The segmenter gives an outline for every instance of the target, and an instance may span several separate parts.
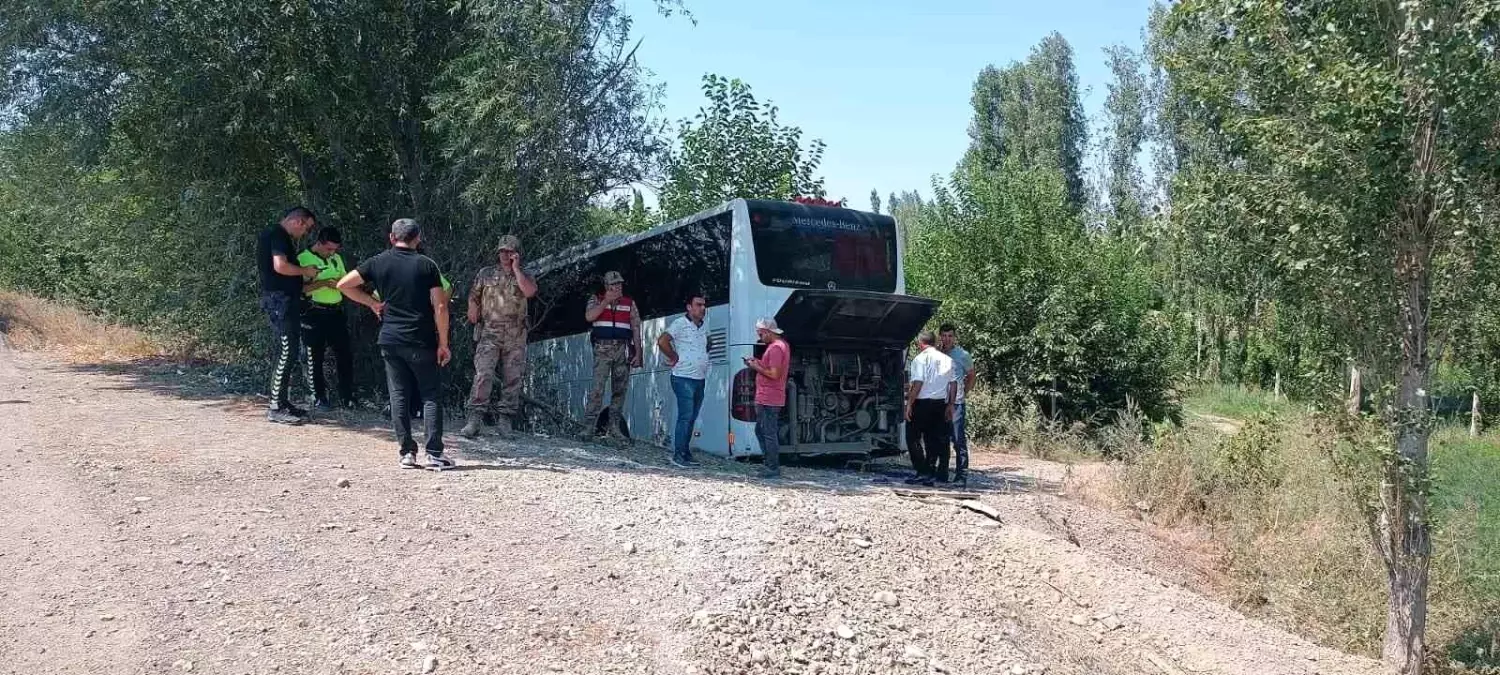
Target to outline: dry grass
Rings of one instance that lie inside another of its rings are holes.
[[[1211,420],[1157,435],[1155,442],[1131,453],[1117,485],[1119,501],[1161,527],[1207,533],[1221,551],[1222,575],[1216,589],[1243,611],[1275,621],[1330,647],[1376,656],[1385,624],[1385,573],[1369,541],[1368,530],[1333,456],[1309,415],[1289,407],[1278,410],[1266,404],[1229,434]],[[1500,455],[1500,439],[1459,443],[1447,431],[1434,438],[1433,456],[1436,487],[1428,640],[1434,673],[1496,673],[1493,643],[1500,643],[1493,617],[1500,600],[1495,562],[1500,509],[1484,510],[1485,496],[1495,494]]]
[[[121,362],[166,356],[169,352],[161,344],[132,329],[102,321],[79,310],[61,304],[8,291],[0,291],[0,335],[11,348],[29,351],[44,351],[63,359],[82,362]]]

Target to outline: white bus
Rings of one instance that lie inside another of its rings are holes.
[[[761,455],[754,429],[754,373],[743,366],[742,357],[760,355],[754,324],[761,315],[775,317],[792,350],[792,364],[782,428],[783,455],[888,455],[904,450],[902,414],[905,348],[936,310],[937,301],[905,295],[901,237],[892,217],[854,210],[775,201],[737,200],[635,235],[607,237],[533,262],[529,267],[540,289],[531,303],[528,392],[580,419],[591,384],[593,361],[585,304],[591,295],[602,292],[602,275],[615,270],[625,276],[624,293],[634,299],[643,320],[643,367],[633,369],[622,421],[630,437],[666,446],[675,427],[676,404],[670,385],[670,370],[654,343],[671,322],[684,314],[687,297],[696,292],[707,296],[711,368],[691,444],[694,450],[736,459]]]

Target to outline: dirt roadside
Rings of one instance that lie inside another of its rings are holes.
[[[395,450],[379,419],[353,417],[300,428],[270,427],[251,402],[174,391],[131,371],[69,366],[32,354],[0,353],[0,510],[0,566],[0,673],[417,673],[430,666],[440,673],[1077,673],[1370,674],[1382,672],[1376,662],[1321,649],[1186,590],[1202,570],[1127,519],[1050,495],[1026,467],[988,465],[979,489],[1001,522],[943,500],[899,498],[871,475],[793,468],[779,485],[754,482],[747,467],[713,461],[702,471],[675,471],[652,449],[621,451],[547,439],[454,441],[463,469],[441,474],[395,469]]]

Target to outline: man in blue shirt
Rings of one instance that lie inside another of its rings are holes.
[[[957,343],[956,326],[951,323],[945,323],[940,326],[939,337],[939,349],[952,359],[954,366],[954,377],[958,385],[953,421],[952,440],[956,458],[954,481],[966,485],[969,454],[966,433],[966,393],[973,389],[976,379],[976,374],[971,356]]]

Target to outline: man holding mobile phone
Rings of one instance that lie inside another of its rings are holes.
[[[790,361],[790,350],[775,320],[767,317],[757,321],[756,327],[758,340],[766,346],[760,359],[744,357],[744,364],[757,373],[755,396],[757,415],[756,433],[762,447],[763,467],[760,478],[772,479],[780,477],[779,460],[780,419],[782,410],[786,404],[786,386]]]
[[[298,265],[295,241],[306,236],[316,223],[316,217],[310,209],[299,206],[287,210],[275,225],[264,231],[258,237],[256,255],[261,292],[260,305],[267,315],[273,334],[271,401],[266,419],[274,423],[295,425],[302,424],[308,415],[306,410],[295,407],[290,401],[291,374],[301,355],[301,326],[303,283],[316,278],[318,267]]]

